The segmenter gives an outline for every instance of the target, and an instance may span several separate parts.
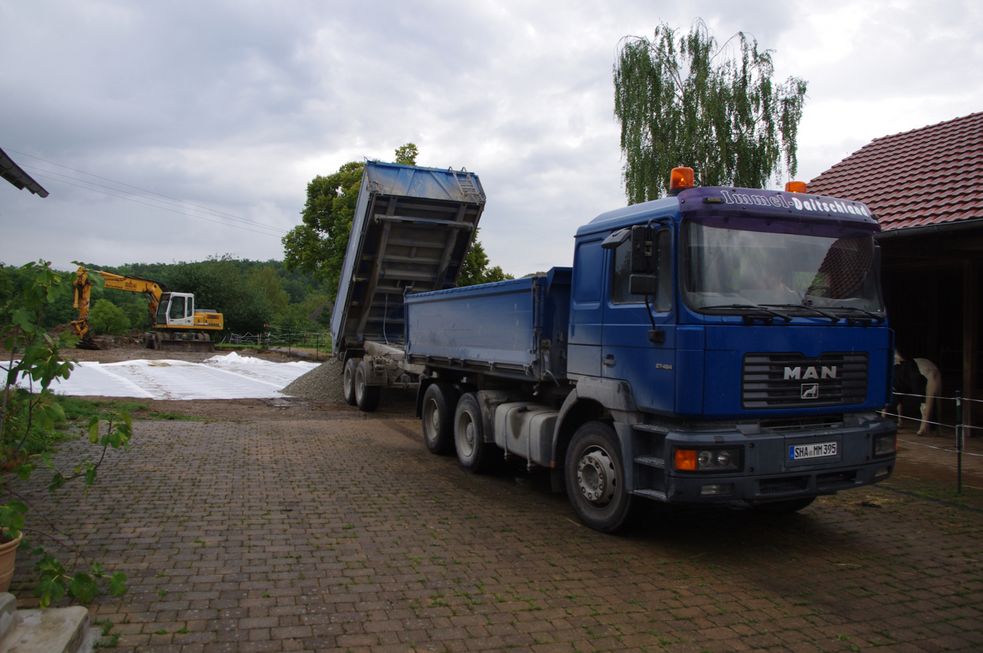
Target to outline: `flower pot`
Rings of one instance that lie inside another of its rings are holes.
[[[0,592],[6,592],[10,585],[13,575],[17,548],[21,542],[23,535],[21,532],[15,539],[6,542],[0,543]]]

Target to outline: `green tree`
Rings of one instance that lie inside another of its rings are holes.
[[[279,276],[274,268],[268,264],[248,271],[245,276],[245,284],[253,293],[261,296],[269,306],[271,314],[275,314],[285,311],[289,303],[289,296],[284,288]]]
[[[290,305],[283,311],[278,313],[271,324],[273,332],[285,337],[314,332],[324,331],[330,316],[330,302],[325,294],[312,294],[300,303]]]
[[[489,259],[481,243],[477,239],[477,230],[471,246],[464,260],[458,280],[458,286],[467,286],[504,280],[514,278],[502,270],[500,266],[489,267]]]
[[[275,324],[279,318],[301,306],[297,314],[303,318],[314,309],[307,308],[312,297],[316,297],[315,303],[323,308],[326,303],[325,293],[317,281],[305,272],[289,271],[282,261],[255,261],[235,259],[227,255],[198,262],[136,264],[127,264],[114,271],[124,275],[152,279],[168,290],[195,293],[196,309],[213,309],[223,313],[227,331],[241,334],[250,333],[255,334],[265,330],[266,325]],[[134,326],[145,326],[148,300],[142,295],[93,287],[93,297],[97,298],[102,293],[126,312]],[[108,269],[94,264],[85,266],[95,269]],[[123,302],[128,300],[136,303],[131,306]],[[315,325],[305,331],[319,328]]]
[[[793,177],[797,169],[796,138],[808,83],[793,76],[781,83],[774,83],[771,50],[759,50],[757,41],[740,32],[720,47],[703,22],[699,20],[687,35],[676,38],[676,31],[664,23],[656,28],[653,38],[624,37],[614,69],[615,114],[621,125],[620,145],[625,161],[623,172],[628,202],[635,203],[663,196],[668,189],[669,172],[677,165],[692,165],[699,184],[765,187],[769,179],[785,170]]]
[[[47,290],[51,300],[42,316],[44,327],[53,327],[65,324],[76,317],[77,312],[73,307],[73,300],[71,280],[74,273],[51,271],[59,280],[57,284],[52,284]],[[26,291],[35,281],[33,276],[34,272],[31,266],[16,267],[0,264],[0,306]]]
[[[283,239],[286,266],[290,269],[302,270],[322,280],[332,294],[336,292],[343,260],[351,230],[361,177],[364,166],[363,162],[350,162],[341,166],[338,171],[328,176],[317,176],[308,184],[306,201],[302,214],[302,223],[290,231]]]
[[[120,307],[129,323],[131,329],[140,330],[144,330],[149,328],[151,324],[151,319],[149,313],[148,299],[144,296],[138,296],[134,295],[127,301],[120,301],[114,300],[114,304]]]
[[[413,143],[408,143],[398,147],[395,151],[395,162],[404,165],[416,165],[416,159],[418,155],[418,147]]]
[[[89,315],[89,323],[97,334],[122,335],[130,329],[130,321],[124,311],[107,299],[99,299],[94,304]]]
[[[299,270],[310,274],[323,284],[332,299],[336,294],[342,266],[350,235],[364,166],[363,162],[350,162],[341,166],[338,171],[328,176],[317,176],[308,184],[306,202],[302,214],[302,223],[290,231],[283,239],[286,266],[288,270]],[[459,285],[468,285],[506,277],[499,267],[488,268],[488,258],[479,242],[475,239],[463,266]],[[411,142],[395,149],[396,163],[415,166],[419,148]]]

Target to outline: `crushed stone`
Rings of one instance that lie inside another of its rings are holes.
[[[343,402],[342,381],[343,366],[340,360],[330,359],[312,370],[300,376],[282,389],[282,393],[293,397],[316,401]]]

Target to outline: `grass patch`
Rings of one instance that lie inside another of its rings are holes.
[[[109,411],[127,412],[135,419],[170,421],[199,421],[204,419],[200,416],[191,414],[150,410],[148,404],[133,400],[93,400],[61,395],[56,395],[56,399],[65,414],[65,422],[58,428],[63,431],[68,427],[82,427],[87,425],[92,417],[99,416]]]
[[[147,404],[134,401],[122,400],[91,400],[61,395],[56,395],[56,399],[64,411],[66,422],[71,424],[78,423],[87,424],[92,417],[98,416],[107,411],[115,411],[135,413],[147,410]]]
[[[155,411],[149,411],[145,413],[134,413],[134,416],[143,419],[163,421],[205,421],[203,416],[184,413],[178,413]]]

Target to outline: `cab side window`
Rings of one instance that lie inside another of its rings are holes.
[[[631,263],[631,240],[626,240],[613,251],[612,262],[611,297],[612,303],[619,304],[644,303],[646,297],[641,294],[631,294],[630,289]],[[657,278],[657,294],[649,299],[655,311],[664,312],[671,310],[672,288],[672,274],[670,244],[670,232],[664,228],[656,235],[656,245],[658,253],[658,270],[653,271]]]
[[[620,304],[629,303],[644,303],[644,295],[632,295],[629,290],[629,285],[631,270],[631,240],[626,240],[613,251],[612,266],[612,275],[611,298],[612,303]]]
[[[176,297],[171,299],[169,319],[183,319],[185,316],[185,297]]]
[[[585,271],[601,269],[604,251],[601,247],[599,239],[578,244],[575,258],[573,288],[573,298],[575,303],[582,304],[587,304],[600,302],[603,288],[603,278],[597,274],[592,274]]]

